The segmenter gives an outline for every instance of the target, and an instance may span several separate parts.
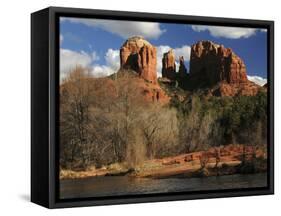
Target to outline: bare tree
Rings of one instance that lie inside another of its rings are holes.
[[[200,156],[199,161],[200,159],[200,163],[201,169],[207,168],[206,167],[208,163],[210,158],[208,152],[202,152],[202,154]]]
[[[210,136],[212,131],[212,127],[214,123],[214,118],[213,118],[211,113],[205,113],[202,117],[202,115],[203,114],[199,113],[199,109],[198,106],[193,106],[188,114],[184,115],[180,117],[179,126],[180,132],[179,136],[181,145],[183,146],[183,150],[186,152],[191,152],[197,150],[204,150],[210,147]]]
[[[176,112],[174,109],[166,108],[156,105],[152,105],[144,111],[141,115],[141,120],[139,126],[142,131],[146,148],[146,156],[151,159],[157,156],[161,156],[167,154],[172,147],[178,144],[178,126]]]
[[[79,167],[86,168],[91,161],[91,155],[93,148],[93,143],[100,138],[99,137],[98,133],[93,130],[93,120],[91,117],[90,109],[93,102],[93,91],[91,79],[89,71],[79,66],[77,66],[65,79],[60,88],[60,121],[61,145],[64,150],[63,153],[67,153],[62,158],[70,158],[71,166],[75,165]]]

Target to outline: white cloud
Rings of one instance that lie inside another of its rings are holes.
[[[261,32],[265,32],[266,34],[267,30],[268,29],[260,29]]]
[[[176,66],[176,70],[177,72],[179,67],[179,63],[178,61],[180,56],[183,56],[185,61],[189,61],[190,59],[190,53],[191,49],[190,46],[186,45],[181,46],[183,47],[174,48],[173,47],[176,59],[176,63],[175,61]],[[157,47],[157,76],[160,77],[162,76],[162,62],[163,54],[167,52],[171,49],[171,47],[167,45],[161,45]]]
[[[187,45],[185,45],[179,48],[176,48],[174,49],[176,58],[178,60],[180,56],[183,56],[185,61],[189,61],[190,59],[190,57],[191,47]]]
[[[234,27],[213,26],[194,25],[192,25],[191,28],[195,31],[199,32],[204,31],[209,31],[210,34],[215,37],[222,37],[231,39],[248,38],[251,36],[255,35],[255,34],[258,29],[252,28]]]
[[[94,77],[103,77],[108,76],[114,73],[119,69],[120,65],[119,54],[119,50],[108,49],[104,57],[105,61],[105,65],[96,64],[96,61],[100,60],[100,58],[94,50],[91,54],[83,51],[78,52],[66,49],[60,49],[60,76],[62,80],[67,74],[68,73],[78,65],[89,69]]]
[[[93,65],[91,72],[92,75],[94,75],[92,76],[97,78],[101,77],[105,77],[115,73],[116,71],[117,70],[113,70],[110,66],[104,65]]]
[[[257,84],[258,85],[262,86],[267,83],[267,79],[263,78],[259,76],[251,76],[247,75],[248,80],[249,80]]]
[[[64,39],[63,35],[61,33],[60,36],[60,41],[61,45]]]
[[[105,54],[105,58],[107,65],[111,67],[116,70],[120,68],[120,56],[119,58],[120,51],[118,50],[108,49],[107,53]]]
[[[92,57],[92,61],[96,61],[100,60],[100,58],[95,51],[93,51],[91,57]]]
[[[120,67],[120,61],[119,54],[119,50],[108,49],[104,57],[106,62],[106,65],[104,65],[94,64],[92,67],[92,75],[95,77],[103,77],[108,76],[117,72]]]
[[[176,67],[176,72],[180,71],[179,70],[180,63],[177,61],[175,61]]]
[[[92,56],[89,54],[83,51],[78,52],[67,49],[60,49],[60,74],[61,78],[64,78],[67,73],[74,68],[79,65],[83,67],[87,67],[91,64],[92,60]]]
[[[161,29],[159,23],[151,22],[144,22],[130,21],[108,20],[98,19],[76,18],[62,18],[61,21],[66,21],[66,20],[73,23],[81,23],[88,26],[93,27],[97,27],[117,35],[121,36],[121,37],[126,39],[129,37],[139,35],[145,37],[143,38],[152,39],[157,39],[161,34],[165,32],[165,29]]]

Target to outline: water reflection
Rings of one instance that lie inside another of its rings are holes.
[[[235,175],[217,176],[201,178],[174,178],[160,179],[138,178],[123,176],[117,176],[95,177],[83,179],[79,179],[61,180],[60,185],[60,192],[61,198],[71,198],[94,197],[122,195],[130,195],[147,194],[158,193],[188,191],[214,190],[223,189],[230,189],[258,187],[263,187],[267,186],[267,173],[259,173],[261,174],[239,175]]]

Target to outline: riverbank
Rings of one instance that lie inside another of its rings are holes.
[[[250,146],[237,145],[230,145],[218,148],[210,148],[209,150],[196,152],[158,159],[147,160],[143,162],[144,163],[133,168],[129,168],[126,163],[113,164],[96,169],[95,167],[89,167],[86,171],[60,170],[60,179],[72,179],[92,177],[103,176],[124,176],[126,175],[138,178],[152,178],[187,177],[228,175],[240,173],[253,173],[266,172],[267,164],[267,155],[264,149],[260,148],[254,148]]]
[[[107,176],[72,179],[65,179],[60,181],[60,198],[64,199],[67,198],[82,198],[93,197],[116,196],[129,195],[166,193],[173,192],[185,192],[213,190],[253,188],[266,187],[267,185],[267,172],[262,173],[250,174],[237,174],[231,175],[213,176],[201,178],[196,177],[184,178],[162,178],[158,179],[152,178],[139,178],[131,177],[127,175],[123,176]]]

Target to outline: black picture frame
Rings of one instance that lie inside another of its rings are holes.
[[[176,15],[132,12],[100,10],[69,8],[51,7],[45,9],[32,13],[31,18],[31,201],[48,208],[54,208],[88,206],[132,203],[198,199],[258,195],[274,194],[274,21],[221,18],[196,16]],[[58,19],[60,16],[69,17],[67,16],[75,17],[112,19],[146,21],[153,21],[171,23],[187,23],[222,26],[234,26],[245,27],[266,28],[268,33],[268,60],[268,134],[268,167],[267,178],[268,186],[264,188],[232,189],[225,190],[175,193],[151,195],[131,195],[114,197],[98,198],[80,198],[61,200],[58,196],[59,187],[58,178],[59,165],[58,120],[59,108],[58,104],[59,80],[59,28]]]

